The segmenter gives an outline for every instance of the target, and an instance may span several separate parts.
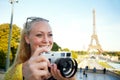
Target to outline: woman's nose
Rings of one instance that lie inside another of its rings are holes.
[[[49,42],[49,37],[48,36],[44,36],[43,38],[43,42],[47,42],[45,43]]]

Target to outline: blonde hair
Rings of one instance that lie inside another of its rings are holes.
[[[35,17],[28,17],[25,24],[24,23],[24,27],[21,33],[21,37],[20,44],[18,48],[18,49],[15,60],[14,61],[13,67],[14,65],[14,67],[18,64],[24,63],[26,61],[30,58],[31,54],[31,50],[30,45],[26,43],[25,38],[25,36],[29,36],[29,33],[33,24],[40,21],[44,21],[49,22],[49,21],[43,18]],[[30,19],[32,21],[27,21]]]

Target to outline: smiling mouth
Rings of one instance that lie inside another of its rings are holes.
[[[50,45],[39,45],[39,47],[42,47],[40,48],[44,47],[48,48]]]

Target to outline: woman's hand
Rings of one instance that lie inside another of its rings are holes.
[[[53,77],[57,80],[76,80],[76,77],[74,76],[70,78],[64,78],[61,74],[59,70],[57,69],[57,65],[55,64],[54,63],[51,67],[51,73]]]
[[[45,56],[40,55],[40,53],[45,52],[47,52],[47,49],[45,48],[37,48],[36,50],[29,60],[24,63],[23,64],[23,70],[22,68],[24,78],[26,79],[24,80],[42,80],[46,79],[50,77],[50,74],[48,70],[48,66],[50,65],[49,61],[46,57],[45,59]]]

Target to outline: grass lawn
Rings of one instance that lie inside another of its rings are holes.
[[[105,68],[113,68],[113,67],[109,65],[109,64],[105,62],[101,62],[99,61],[98,63]]]

